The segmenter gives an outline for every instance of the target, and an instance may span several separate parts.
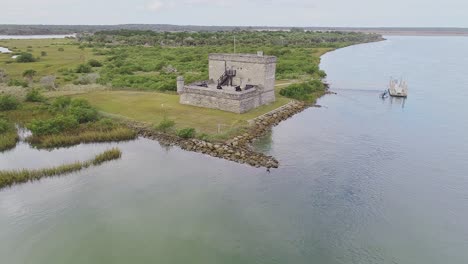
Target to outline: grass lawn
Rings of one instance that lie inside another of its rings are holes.
[[[77,65],[85,63],[91,59],[104,60],[104,56],[95,56],[90,48],[80,49],[78,45],[73,45],[74,40],[66,39],[22,39],[20,40],[0,40],[0,46],[9,48],[13,53],[0,53],[0,68],[5,69],[11,79],[23,79],[22,74],[25,70],[30,69],[37,71],[36,81],[42,77],[48,75],[56,75],[58,84],[64,83],[64,76],[59,73],[59,69],[75,69]],[[40,59],[36,62],[24,63],[18,63],[10,57],[19,52],[27,52]],[[46,52],[47,56],[41,56],[42,51]],[[63,48],[65,51],[58,51],[59,48]]]
[[[218,133],[218,124],[221,125],[221,134],[224,134],[235,128],[247,124],[246,121],[254,118],[277,108],[290,102],[290,99],[281,96],[277,94],[277,101],[273,104],[262,106],[243,114],[238,114],[217,110],[197,107],[179,104],[179,96],[175,94],[152,92],[130,91],[97,91],[74,96],[86,99],[101,111],[106,113],[153,124],[159,124],[165,116],[171,120],[175,121],[177,129],[188,127],[195,128],[198,133],[204,133],[213,135]],[[288,83],[288,81],[280,81],[277,85],[277,92],[282,83]]]

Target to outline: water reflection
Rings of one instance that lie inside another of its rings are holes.
[[[388,98],[381,99],[384,101],[388,100],[390,103],[390,105],[400,107],[403,109],[405,108],[406,98],[402,97],[393,97],[391,96]]]
[[[0,166],[19,167],[59,164],[69,160],[86,159],[111,146],[118,146],[124,152],[121,159],[73,174],[15,186],[0,191],[0,255],[5,263],[128,263],[294,263],[359,264],[430,263],[468,264],[466,247],[468,243],[468,162],[468,150],[466,113],[468,76],[461,69],[468,69],[468,38],[413,38],[409,37],[350,47],[325,55],[322,65],[335,86],[346,88],[319,100],[320,108],[310,108],[280,124],[255,145],[277,158],[281,166],[271,172],[199,154],[166,147],[147,139],[115,144],[92,144],[51,151],[38,151],[20,143],[14,151],[0,155]],[[389,75],[397,75],[407,71],[411,94],[406,100],[394,99],[380,100],[379,94]],[[440,93],[440,87],[450,87],[450,93]],[[443,71],[445,78],[438,78]]]

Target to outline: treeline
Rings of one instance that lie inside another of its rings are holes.
[[[371,42],[381,40],[381,36],[377,34],[370,34],[354,32],[342,32],[336,31],[324,32],[306,31],[298,29],[289,31],[232,31],[210,32],[157,32],[149,30],[124,30],[119,30],[99,31],[92,35],[78,35],[78,40],[84,42],[90,42],[106,44],[139,45],[162,46],[215,46],[232,45],[235,39],[239,45],[289,46],[300,47],[337,47],[345,43],[349,44]]]
[[[443,34],[451,34],[456,35],[468,33],[468,28],[412,28],[396,28],[382,27],[378,28],[360,27],[280,27],[238,26],[208,26],[186,25],[154,24],[132,24],[110,25],[17,25],[8,24],[4,25],[0,25],[0,35],[36,35],[59,34],[88,33],[93,33],[101,31],[124,30],[134,30],[164,32],[207,32],[230,31],[292,31],[296,30],[303,31],[322,31],[326,32],[331,31],[360,32],[376,33],[385,32],[422,33],[427,32]]]
[[[175,80],[177,76],[183,75],[188,83],[208,79],[208,53],[233,53],[234,36],[236,40],[236,52],[243,53],[255,53],[261,49],[266,54],[278,57],[277,71],[276,75],[277,79],[291,79],[324,78],[326,74],[319,69],[320,55],[321,48],[330,49],[338,48],[358,43],[362,43],[380,40],[381,35],[345,32],[308,32],[298,29],[287,32],[283,31],[274,32],[266,31],[182,32],[159,32],[135,30],[102,31],[95,34],[77,36],[81,46],[93,48],[95,55],[102,55],[106,57],[99,72],[100,76],[99,83],[117,88],[130,88],[144,90],[175,91]]]

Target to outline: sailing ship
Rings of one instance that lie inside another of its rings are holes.
[[[408,91],[408,87],[406,81],[405,81],[402,79],[399,81],[396,79],[391,78],[389,85],[388,92],[391,95],[389,96],[398,97],[407,97]]]

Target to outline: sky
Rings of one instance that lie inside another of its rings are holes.
[[[468,27],[468,0],[52,0],[51,0],[0,0],[0,24],[103,24],[107,25],[116,24],[165,24],[188,25],[251,26],[319,26],[342,27]]]

